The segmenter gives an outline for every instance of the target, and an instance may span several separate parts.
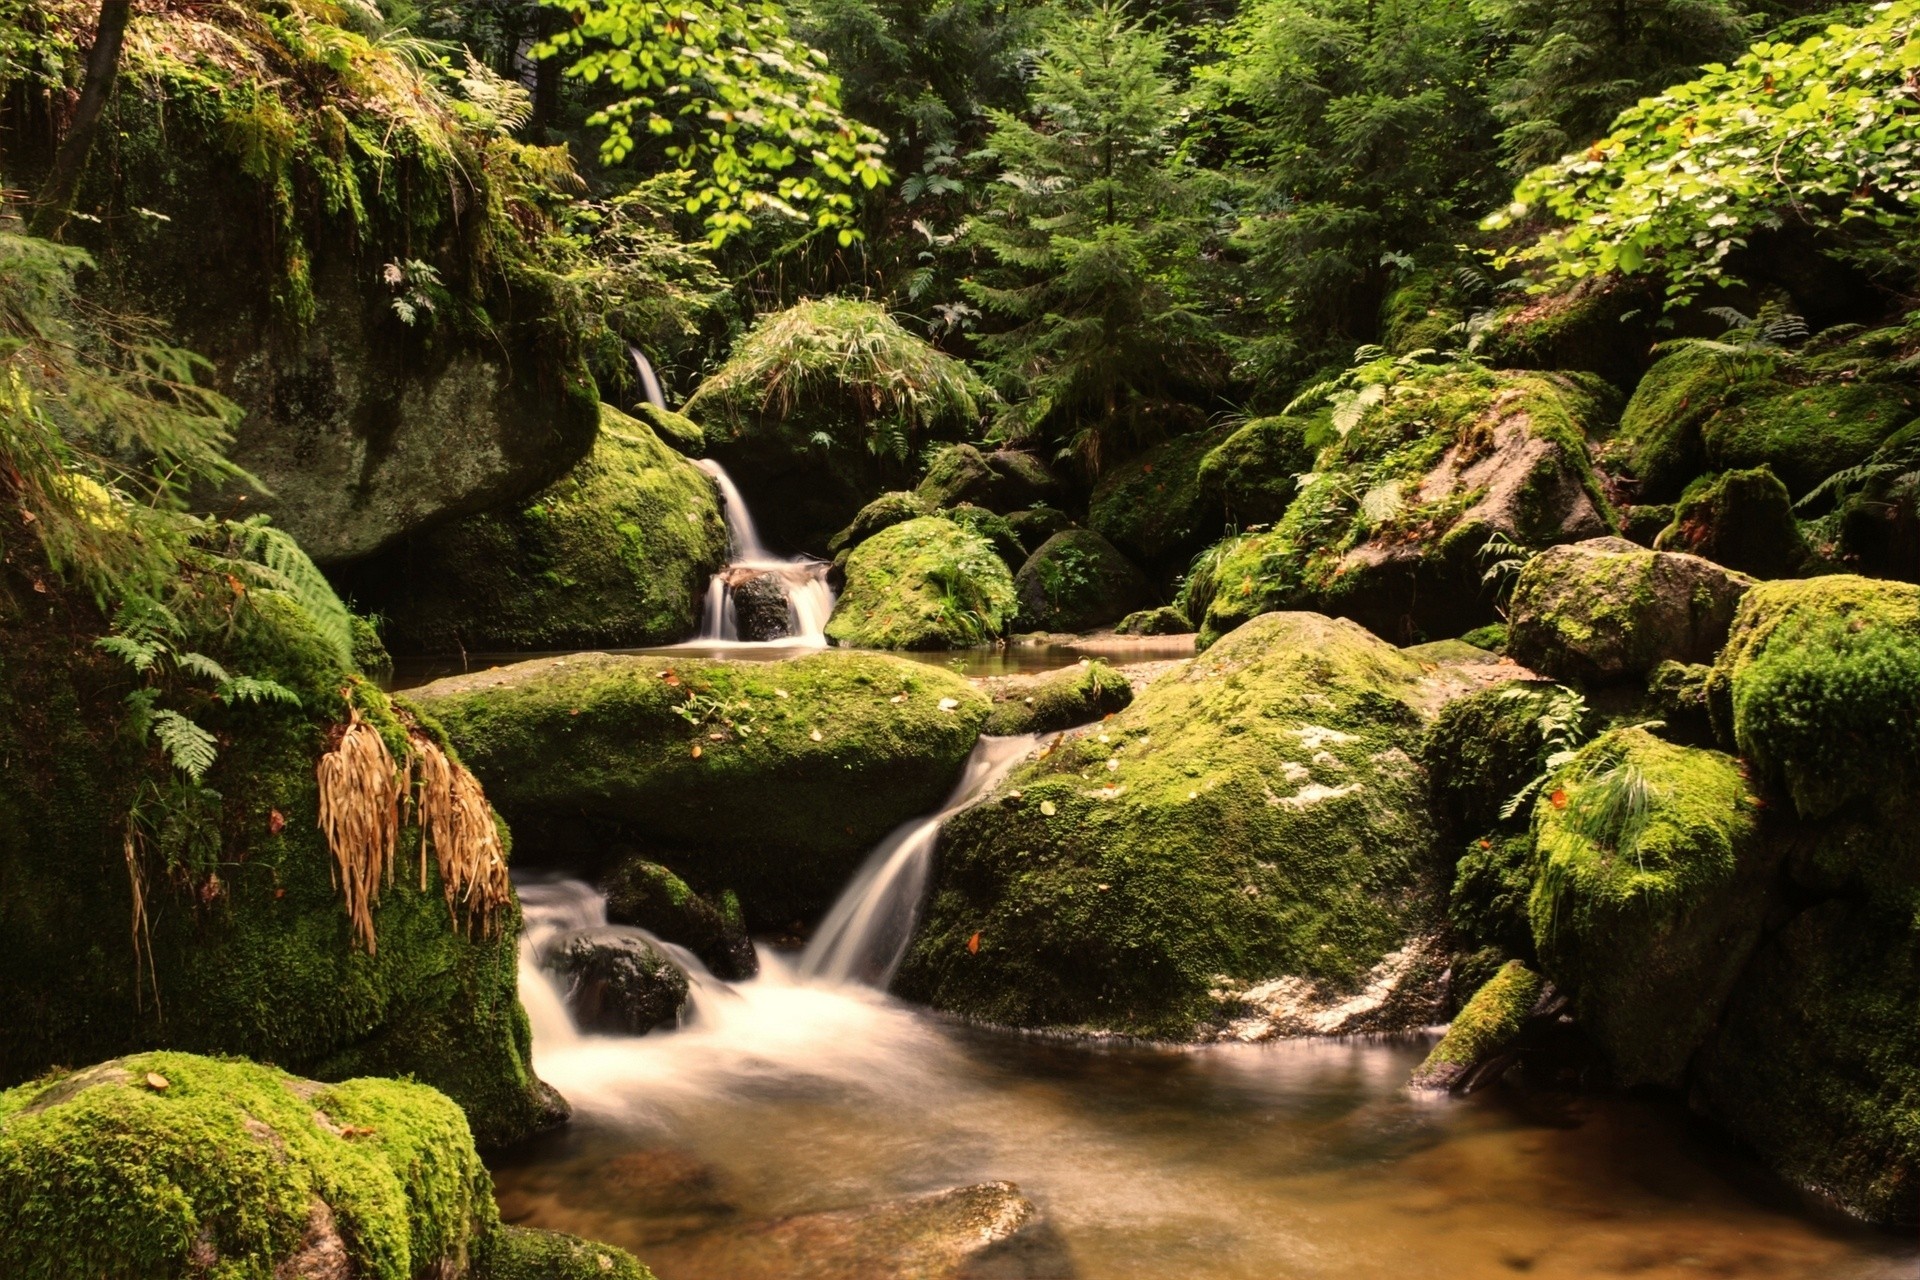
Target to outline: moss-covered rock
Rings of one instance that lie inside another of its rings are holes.
[[[1652,549],[1658,537],[1673,521],[1675,508],[1673,503],[1660,504],[1634,504],[1620,508],[1621,536],[1637,545]]]
[[[1549,749],[1542,720],[1565,720],[1578,713],[1567,694],[1550,685],[1532,681],[1512,681],[1454,700],[1442,709],[1422,743],[1421,756],[1429,774],[1435,814],[1447,831],[1459,838],[1492,830],[1503,822],[1502,811],[1514,795],[1539,773]],[[1527,815],[1521,814],[1514,820],[1523,826]]]
[[[1003,562],[1010,566],[1024,562],[1028,550],[1013,525],[1006,517],[970,503],[963,503],[956,506],[945,508],[936,514],[943,518],[986,539]]]
[[[1372,388],[1356,423],[1319,454],[1310,480],[1272,532],[1235,538],[1190,577],[1183,604],[1196,615],[1195,580],[1206,576],[1212,585],[1200,623],[1203,646],[1256,614],[1275,608],[1311,608],[1354,619],[1396,641],[1457,634],[1495,619],[1495,595],[1484,581],[1489,542],[1497,536],[1531,548],[1609,532],[1614,519],[1587,461],[1584,422],[1592,413],[1592,397],[1575,382],[1557,376],[1492,372],[1472,366],[1404,374]]]
[[[877,655],[823,654],[766,663],[733,663],[589,654],[539,660],[437,682],[411,695],[440,720],[501,811],[521,832],[521,842],[579,855],[634,842],[701,892],[736,889],[749,920],[781,925],[828,904],[870,847],[901,821],[935,808],[959,773],[988,713],[988,700],[957,676],[927,664]]]
[[[1535,809],[1535,882],[1530,903],[1535,945],[1545,972],[1572,996],[1578,1019],[1607,1055],[1619,1083],[1678,1085],[1758,940],[1779,851],[1757,837],[1759,803],[1736,760],[1716,752],[1677,746],[1635,728],[1613,731],[1590,744],[1548,784]]]
[[[835,553],[848,552],[884,529],[931,514],[931,509],[916,493],[909,491],[894,491],[879,495],[860,510],[849,524],[830,539],[828,549]]]
[[[1139,569],[1100,535],[1085,528],[1058,533],[1033,552],[1014,579],[1019,610],[1018,621],[1023,629],[1070,632],[1087,631],[1116,621],[1149,601],[1153,589]]]
[[[605,885],[607,917],[613,923],[637,926],[693,952],[714,975],[728,982],[753,978],[759,966],[737,896],[729,890],[709,898],[697,893],[667,868],[640,858],[624,862]]]
[[[350,1275],[385,1280],[465,1274],[473,1251],[483,1252],[498,1222],[489,1178],[460,1109],[438,1091],[413,1082],[361,1078],[327,1086],[247,1062],[158,1052],[112,1060],[76,1073],[56,1074],[0,1094],[0,1271],[19,1280],[68,1280],[81,1275],[157,1280],[193,1275],[269,1280],[290,1276]]]
[[[1533,843],[1530,833],[1495,830],[1469,842],[1456,863],[1448,903],[1448,920],[1455,948],[1456,983],[1471,971],[1497,967],[1510,957],[1532,958],[1534,951],[1529,904],[1533,886]],[[1461,985],[1472,990],[1471,981]]]
[[[969,503],[1003,514],[1034,506],[1055,496],[1058,482],[1039,459],[1030,453],[1009,449],[983,451],[968,443],[947,447],[934,458],[916,492],[932,509]]]
[[[1157,679],[1124,711],[1022,765],[993,798],[948,820],[924,923],[896,983],[900,993],[964,1015],[1020,1026],[1064,1026],[1186,1038],[1241,1018],[1259,1030],[1355,1030],[1422,1023],[1432,1017],[1419,941],[1438,925],[1440,886],[1420,767],[1411,758],[1421,726],[1421,666],[1352,623],[1300,613],[1275,613],[1248,625],[1198,659]]]
[[[1578,370],[1597,374],[1623,389],[1632,387],[1652,359],[1659,298],[1644,280],[1597,276],[1559,287],[1501,309],[1475,337],[1474,347],[1481,357],[1497,367],[1533,370]]]
[[[1231,433],[1200,461],[1198,478],[1203,491],[1221,506],[1230,521],[1243,526],[1278,522],[1300,490],[1298,476],[1311,471],[1320,447],[1335,436],[1328,412],[1316,414],[1268,417],[1251,420]]]
[[[1088,526],[1141,564],[1157,569],[1175,569],[1221,534],[1225,522],[1218,498],[1203,487],[1200,480],[1201,461],[1232,432],[1229,427],[1177,436],[1103,472],[1089,502]]]
[[[1398,357],[1421,350],[1438,350],[1458,345],[1456,330],[1465,319],[1462,302],[1440,271],[1428,269],[1415,272],[1386,296],[1380,310],[1380,343],[1390,353]]]
[[[1641,680],[1662,661],[1710,662],[1725,640],[1740,598],[1754,585],[1752,579],[1695,556],[1646,550],[1619,538],[1604,538],[1550,549],[1529,561],[1520,574],[1511,600],[1509,654],[1521,664],[1555,677],[1593,681]]]
[[[1464,1090],[1471,1087],[1476,1078],[1484,1078],[1510,1050],[1545,987],[1542,979],[1518,960],[1510,960],[1489,981],[1482,985],[1454,1018],[1447,1032],[1414,1073],[1412,1083],[1416,1088]]]
[[[1505,652],[1510,638],[1510,627],[1506,622],[1487,624],[1473,629],[1465,633],[1459,638],[1462,642],[1490,653],[1501,654]]]
[[[684,415],[643,402],[635,408],[633,417],[649,426],[657,437],[688,458],[697,458],[704,454],[706,445],[704,432],[698,424]]]
[[[406,737],[387,698],[343,669],[299,611],[273,593],[251,592],[237,607],[220,578],[220,625],[192,644],[233,672],[276,681],[298,694],[302,705],[184,704],[220,747],[199,796],[178,785],[156,748],[126,729],[129,670],[92,645],[103,625],[70,596],[53,613],[16,560],[0,576],[0,801],[0,937],[0,986],[19,1015],[0,1027],[0,1082],[17,1082],[59,1064],[100,1060],[148,1047],[242,1054],[320,1078],[410,1074],[455,1098],[483,1144],[508,1142],[555,1118],[554,1101],[531,1075],[528,1026],[516,998],[517,908],[507,906],[494,933],[454,928],[432,859],[424,892],[412,872],[398,876],[372,911],[377,953],[360,948],[332,877],[333,860],[319,823],[315,764],[352,705],[399,749]],[[135,910],[125,846],[136,805],[137,869],[147,923],[137,943],[128,926]],[[409,824],[396,852],[399,867],[418,861],[418,831]]]
[[[602,431],[590,457],[519,509],[474,516],[410,537],[393,549],[340,575],[341,584],[362,606],[381,613],[389,645],[404,652],[451,652],[513,649],[544,650],[674,643],[696,632],[708,581],[728,558],[727,532],[712,479],[663,443],[648,426],[602,405]]]
[[[1730,349],[1720,344],[1687,344],[1665,357],[1641,381],[1623,414],[1621,432],[1609,451],[1638,482],[1643,500],[1673,501],[1694,478],[1708,471],[1769,467],[1796,498],[1839,470],[1859,464],[1920,411],[1920,390],[1896,362],[1905,338],[1900,332],[1841,328],[1820,336],[1797,353],[1765,348]]]
[[[1784,789],[1801,817],[1821,819],[1853,803],[1879,804],[1909,788],[1920,769],[1920,587],[1835,574],[1807,580],[1760,584],[1743,599],[1727,643],[1715,664],[1707,692],[1717,730],[1751,760],[1766,784]]]
[[[1043,502],[1032,507],[1007,513],[1005,518],[1023,547],[1036,548],[1056,534],[1074,526],[1075,522],[1066,512]]]
[[[1052,732],[1086,724],[1121,711],[1133,701],[1134,691],[1128,678],[1105,663],[1095,660],[1037,677],[1010,677],[993,682],[989,692],[994,704],[982,731],[988,734],[1004,736],[1019,734]]]
[[[1647,679],[1646,690],[1649,702],[1664,722],[1669,738],[1698,745],[1712,745],[1714,740],[1709,708],[1709,688],[1713,668],[1700,663],[1684,663],[1668,660],[1657,665]]]
[[[928,649],[961,647],[983,643],[1007,633],[1017,610],[1013,576],[987,539],[943,518],[921,517],[885,529],[856,547],[845,564],[846,581],[825,632],[836,645],[881,649]]]
[[[473,1280],[653,1280],[653,1274],[624,1250],[558,1232],[503,1226],[493,1235]]]
[[[1909,910],[1893,910],[1837,898],[1800,912],[1759,948],[1728,1005],[1719,1035],[1703,1060],[1693,1092],[1696,1104],[1788,1178],[1870,1221],[1910,1228],[1920,1219],[1920,943]]]
[[[1159,606],[1130,613],[1114,625],[1116,635],[1153,636],[1187,635],[1194,631],[1193,625],[1184,612],[1174,606]]]
[[[1671,523],[1655,538],[1654,549],[1687,552],[1760,578],[1792,577],[1810,567],[1813,556],[1793,512],[1793,503],[1786,489],[1767,467],[1761,467],[1702,478],[1689,487],[1677,503]]]

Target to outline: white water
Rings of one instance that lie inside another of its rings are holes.
[[[722,465],[708,458],[695,463],[712,478],[719,493],[729,539],[729,565],[711,578],[704,605],[701,629],[693,644],[742,643],[730,587],[740,576],[767,572],[779,578],[787,600],[789,635],[778,639],[756,643],[801,648],[821,648],[826,646],[825,628],[836,600],[827,580],[828,565],[809,557],[783,558],[774,555],[762,542],[745,499]]]
[[[642,385],[647,402],[655,408],[664,412],[666,408],[663,392],[655,371],[647,357],[636,347],[629,345],[629,354]]]

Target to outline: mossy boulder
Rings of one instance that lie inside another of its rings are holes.
[[[1510,605],[1509,655],[1521,664],[1557,678],[1596,681],[1643,680],[1661,661],[1710,662],[1725,640],[1741,597],[1754,586],[1752,579],[1694,555],[1646,550],[1620,538],[1604,538],[1550,549],[1529,561],[1520,573]]]
[[[1122,710],[1134,700],[1134,689],[1126,676],[1097,659],[1038,677],[1010,677],[993,682],[989,692],[994,704],[982,732],[1002,736],[1030,733],[1048,733],[1090,723]]]
[[[884,529],[931,514],[933,510],[918,495],[910,491],[895,491],[881,494],[863,507],[849,524],[830,539],[828,549],[835,553],[848,552]]]
[[[938,511],[939,516],[986,539],[1003,562],[1010,566],[1023,563],[1027,555],[1027,549],[1015,527],[1006,517],[970,503],[963,503]]]
[[[662,441],[690,459],[704,455],[706,445],[704,430],[685,415],[643,403],[635,407],[632,416],[647,425]]]
[[[1129,613],[1114,625],[1116,635],[1151,636],[1187,635],[1194,631],[1193,625],[1184,612],[1175,606],[1159,606]]]
[[[1851,1213],[1882,1224],[1910,1229],[1920,1220],[1920,941],[1909,908],[1896,910],[1842,897],[1803,910],[1766,939],[1755,955],[1721,1018],[1722,1028],[1703,1060],[1692,1093],[1696,1105],[1788,1178]]]
[[[1019,606],[1018,623],[1022,629],[1069,632],[1085,631],[1111,624],[1149,601],[1153,589],[1141,571],[1109,542],[1090,529],[1074,529],[1054,535],[1028,558],[1013,580]]]
[[[1185,1039],[1240,1022],[1250,1036],[1286,1030],[1358,1030],[1422,1024],[1433,1017],[1422,943],[1437,926],[1441,888],[1421,769],[1411,757],[1421,731],[1422,667],[1353,623],[1302,613],[1274,613],[1249,624],[1190,664],[1163,675],[1113,718],[1060,742],[1016,770],[992,798],[948,820],[925,920],[896,982],[899,993],[949,1011],[1002,1024],[1104,1030]]]
[[[1506,1058],[1545,988],[1544,980],[1518,960],[1510,960],[1491,979],[1482,985],[1454,1018],[1447,1031],[1413,1075],[1412,1084],[1417,1088],[1467,1091],[1477,1083],[1496,1077],[1500,1062]]]
[[[1036,548],[1054,535],[1075,525],[1074,520],[1065,512],[1044,502],[1032,507],[1007,513],[1005,518],[1023,547]]]
[[[361,1078],[327,1086],[249,1062],[156,1051],[112,1060],[82,1071],[55,1074],[0,1094],[0,1271],[19,1280],[70,1280],[81,1275],[157,1280],[193,1275],[272,1280],[293,1276],[352,1276],[380,1280],[463,1275],[499,1226],[491,1185],[459,1106],[425,1084]]]
[[[1156,569],[1178,570],[1194,554],[1221,536],[1225,518],[1217,497],[1207,492],[1200,481],[1201,461],[1232,432],[1230,427],[1176,436],[1102,473],[1089,502],[1088,524],[1091,529],[1143,565]]]
[[[1456,330],[1465,319],[1462,302],[1440,271],[1428,269],[1415,272],[1385,296],[1380,313],[1380,343],[1394,356],[1403,356],[1416,351],[1444,349],[1458,344]]]
[[[1435,815],[1449,833],[1461,839],[1497,828],[1510,799],[1538,774],[1549,750],[1542,721],[1566,720],[1577,713],[1566,693],[1541,682],[1514,680],[1450,701],[1439,713],[1422,744],[1421,757],[1429,775]],[[1524,813],[1513,820],[1522,826],[1527,821]]]
[[[1695,478],[1710,471],[1769,467],[1796,499],[1836,472],[1863,462],[1878,446],[1920,414],[1920,387],[1896,365],[1905,337],[1898,331],[1870,331],[1842,328],[1820,336],[1796,353],[1773,348],[1730,348],[1723,344],[1686,344],[1663,358],[1641,381],[1624,411],[1619,436],[1609,447],[1609,458],[1639,482],[1642,501],[1674,501]]]
[[[1736,760],[1717,752],[1677,746],[1636,728],[1612,731],[1591,743],[1547,785],[1535,809],[1535,882],[1529,906],[1535,945],[1545,973],[1571,995],[1581,1024],[1606,1054],[1619,1083],[1678,1085],[1759,939],[1779,850],[1758,837],[1759,802]]]
[[[1312,469],[1314,475],[1274,530],[1232,539],[1190,576],[1183,602],[1200,623],[1203,646],[1254,615],[1276,608],[1309,608],[1358,620],[1379,634],[1400,642],[1457,634],[1495,619],[1495,594],[1484,582],[1489,542],[1497,537],[1531,548],[1608,533],[1614,518],[1587,461],[1585,431],[1594,400],[1578,383],[1554,375],[1497,373],[1475,367],[1450,366],[1375,384],[1350,430],[1323,450]]]
[[[988,713],[988,700],[957,676],[931,665],[877,655],[823,654],[766,663],[733,663],[590,654],[539,660],[436,682],[411,695],[441,722],[500,810],[521,831],[520,843],[572,858],[634,844],[701,892],[737,891],[748,920],[781,925],[827,905],[873,844],[901,821],[936,808],[960,772]]]
[[[0,931],[0,986],[19,1015],[0,1028],[0,1082],[18,1082],[59,1064],[96,1061],[151,1047],[247,1055],[322,1079],[410,1074],[456,1099],[483,1144],[507,1143],[558,1117],[555,1099],[532,1077],[528,1025],[516,997],[517,908],[508,904],[493,931],[455,927],[432,859],[424,891],[413,873],[398,876],[371,913],[378,951],[360,947],[332,876],[333,859],[319,824],[315,765],[352,706],[399,751],[407,736],[390,700],[345,668],[300,611],[276,593],[253,591],[237,603],[219,578],[215,628],[194,634],[191,645],[231,671],[276,681],[299,695],[300,706],[185,702],[177,685],[162,706],[185,706],[220,745],[201,794],[183,794],[158,749],[126,728],[129,669],[93,646],[104,626],[77,597],[36,591],[19,558],[0,574],[0,793]],[[147,924],[137,943],[125,840],[138,801],[137,864]],[[400,867],[415,866],[418,830],[409,823],[395,853]]]
[[[388,645],[403,652],[572,649],[599,645],[632,646],[677,642],[696,632],[709,579],[728,559],[727,533],[713,480],[664,444],[647,425],[602,405],[602,430],[592,453],[571,472],[518,508],[467,518],[410,537],[394,548],[339,575],[341,584],[361,605],[382,615]]]
[[[1013,576],[986,538],[942,517],[922,517],[886,528],[857,546],[845,563],[845,583],[825,632],[834,645],[879,649],[935,649],[977,645],[1006,634],[1017,610]]]
[[[1654,539],[1654,549],[1687,552],[1759,578],[1794,577],[1812,566],[1814,557],[1795,516],[1791,496],[1770,469],[1761,467],[1705,477],[1689,486],[1675,508],[1671,523]]]
[[[1535,370],[1578,370],[1597,374],[1619,388],[1630,388],[1654,358],[1655,324],[1659,315],[1659,297],[1644,281],[1610,276],[1589,278],[1557,287],[1500,309],[1474,338],[1474,350],[1485,360],[1500,368]]]
[[[1805,580],[1763,583],[1745,595],[1709,682],[1707,695],[1717,730],[1750,759],[1765,784],[1782,789],[1802,818],[1825,818],[1851,805],[1885,806],[1911,787],[1920,769],[1920,587],[1841,574]]]
[[[1231,521],[1241,526],[1278,522],[1300,490],[1298,476],[1311,471],[1320,446],[1335,437],[1328,412],[1316,414],[1267,417],[1249,421],[1225,437],[1200,463],[1198,478],[1203,491],[1215,500]]]
[[[605,885],[607,917],[611,922],[644,928],[664,940],[688,948],[716,976],[728,982],[754,977],[759,967],[737,895],[725,890],[711,898],[698,894],[668,868],[639,858],[623,863]]]
[[[969,503],[1003,514],[1030,507],[1055,497],[1059,484],[1044,464],[1032,454],[1012,449],[982,450],[968,443],[949,446],[934,457],[916,492],[932,509]]]
[[[1534,952],[1529,904],[1533,886],[1533,841],[1527,829],[1516,832],[1506,824],[1468,842],[1455,865],[1453,882],[1448,899],[1448,920],[1455,951],[1456,984],[1470,991],[1475,974],[1483,981],[1508,958],[1533,958]]]
[[[476,1270],[475,1280],[653,1280],[653,1274],[624,1250],[558,1232],[503,1226],[492,1237],[481,1265]]]

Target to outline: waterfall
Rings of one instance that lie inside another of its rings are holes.
[[[647,357],[636,347],[630,344],[628,348],[630,357],[642,385],[647,402],[657,410],[666,411],[666,406],[662,390],[654,369]]]
[[[828,565],[810,557],[782,558],[774,555],[761,540],[749,508],[733,479],[717,461],[702,459],[695,464],[713,480],[720,497],[728,535],[730,564],[711,578],[703,608],[702,627],[694,643],[741,643],[740,622],[732,591],[745,581],[771,575],[778,583],[787,605],[786,636],[759,642],[798,647],[825,647],[825,630],[836,600],[827,580]]]
[[[968,760],[958,783],[939,812],[901,825],[878,846],[834,904],[801,957],[799,972],[804,979],[831,984],[856,982],[884,989],[903,959],[916,924],[940,828],[945,820],[990,792],[1033,749],[1036,737],[982,737]]]

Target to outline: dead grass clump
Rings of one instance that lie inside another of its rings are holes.
[[[420,833],[420,888],[428,889],[428,844],[432,845],[448,907],[455,926],[490,937],[498,931],[500,911],[512,898],[505,854],[494,815],[478,780],[463,766],[453,760],[428,736],[415,730],[409,737],[420,774],[416,800]]]
[[[406,789],[404,776],[377,730],[361,719],[357,709],[350,709],[350,719],[336,746],[321,757],[316,770],[319,794],[319,820],[335,862],[332,871],[335,887],[340,889],[357,939],[371,955],[377,950],[372,913],[383,883],[391,884],[401,823],[401,801]]]

